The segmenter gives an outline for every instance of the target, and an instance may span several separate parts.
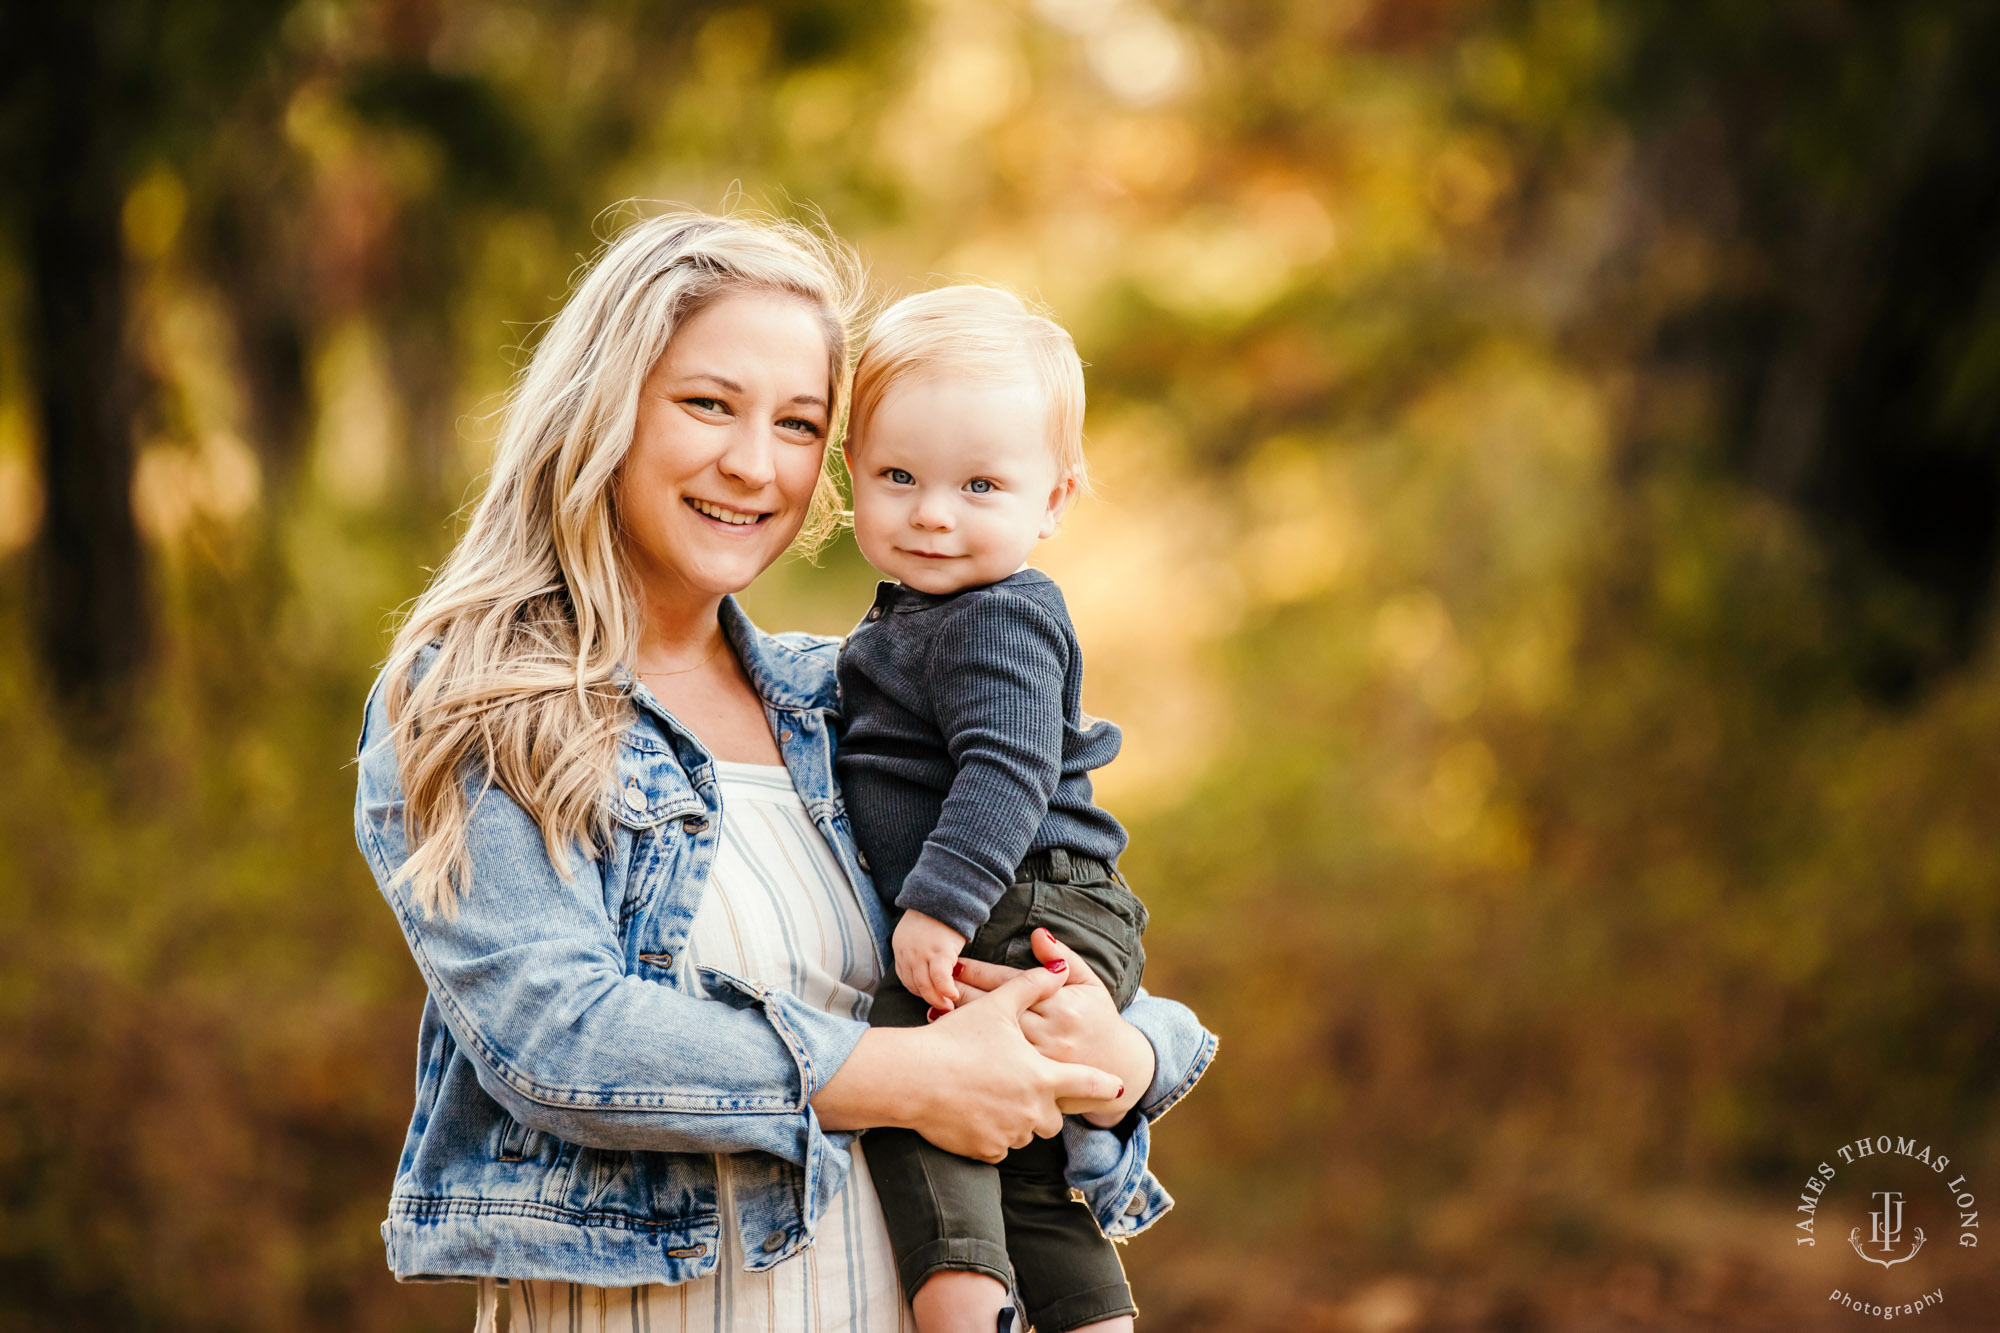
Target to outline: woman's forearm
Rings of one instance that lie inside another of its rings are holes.
[[[825,1129],[855,1131],[879,1127],[919,1128],[932,1112],[930,1092],[918,1074],[922,1061],[920,1030],[901,1028],[869,1028],[840,1067],[811,1099],[811,1106]]]

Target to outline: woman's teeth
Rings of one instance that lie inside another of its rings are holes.
[[[689,497],[686,502],[700,513],[728,524],[737,525],[750,525],[759,522],[765,515],[757,513],[749,513],[728,509],[712,503]]]

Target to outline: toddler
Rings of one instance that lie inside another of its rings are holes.
[[[856,369],[848,456],[857,540],[866,559],[888,576],[838,660],[844,719],[837,766],[857,840],[884,901],[901,914],[894,931],[895,981],[884,981],[870,1018],[877,1025],[916,1026],[959,1002],[953,969],[961,956],[1020,967],[1036,965],[1029,933],[1042,926],[1083,957],[1123,1009],[1140,985],[1146,910],[1115,870],[1127,833],[1093,802],[1090,775],[1119,752],[1119,729],[1082,713],[1079,645],[1058,585],[1025,562],[1038,541],[1052,537],[1082,482],[1083,370],[1069,335],[1004,291],[961,285],[906,298],[878,319]],[[1135,1313],[1116,1251],[1066,1184],[1062,1141],[1039,1139],[994,1166],[947,1154],[908,1130],[872,1130],[866,1146],[907,1294],[941,1271],[977,1272],[1014,1285],[1038,1333],[1060,1333]]]

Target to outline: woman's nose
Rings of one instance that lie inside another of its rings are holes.
[[[751,489],[762,489],[775,479],[776,442],[768,429],[746,425],[731,433],[730,443],[717,464],[720,471]]]

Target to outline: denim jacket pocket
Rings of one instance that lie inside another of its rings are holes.
[[[635,744],[630,738],[620,744],[615,773],[615,788],[606,795],[608,813],[615,821],[636,832],[656,828],[669,822],[708,818],[708,810],[671,753],[650,745]]]

